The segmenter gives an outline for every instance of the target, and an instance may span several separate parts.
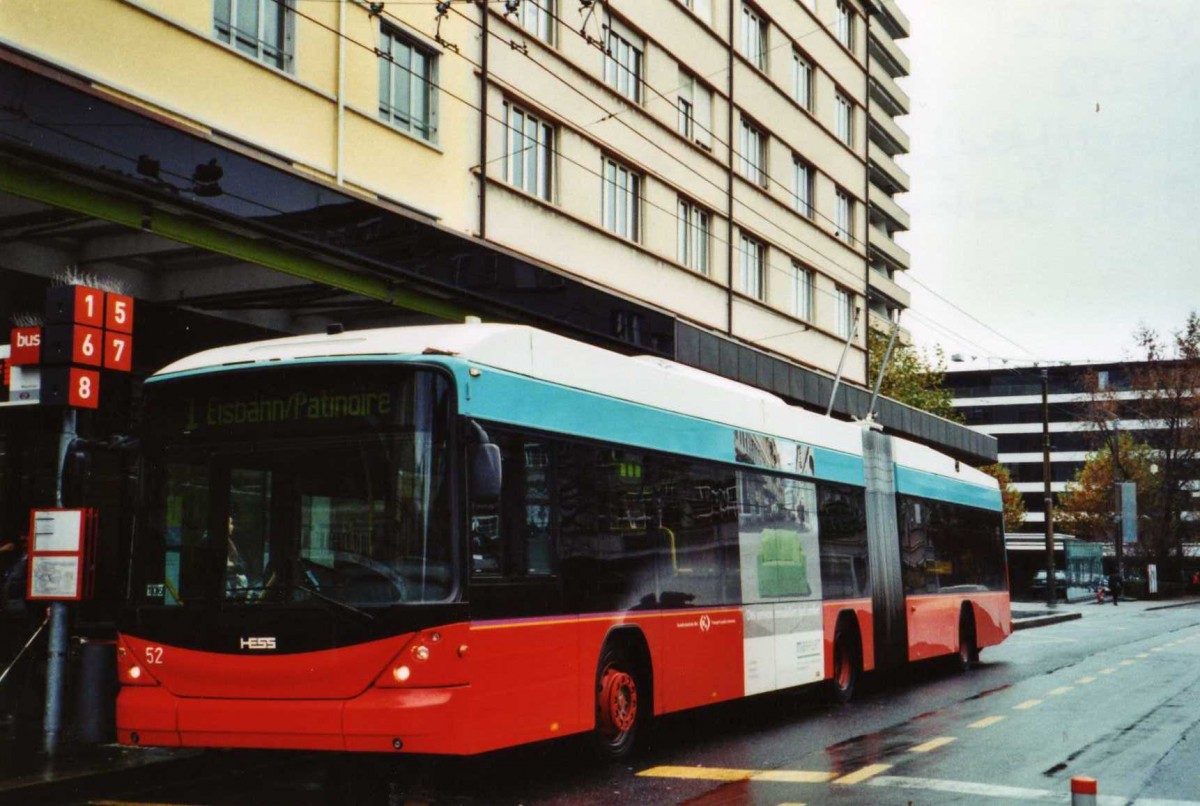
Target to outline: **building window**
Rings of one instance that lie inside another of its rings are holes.
[[[853,331],[855,322],[854,295],[848,290],[838,286],[835,291],[836,307],[836,317],[835,328],[837,336],[844,339],[849,339]]]
[[[812,271],[801,266],[793,261],[791,268],[792,282],[792,290],[791,297],[792,313],[796,318],[808,321],[812,318],[814,294],[814,275]]]
[[[678,259],[683,265],[705,275],[709,274],[710,213],[687,200],[680,199],[678,203]]]
[[[701,144],[706,147],[711,147],[712,141],[711,127],[712,123],[712,91],[684,70],[679,70],[677,101],[677,129],[680,134]]]
[[[604,158],[602,166],[603,174],[602,201],[602,221],[604,228],[618,235],[635,241],[639,239],[639,213],[641,190],[641,177],[627,167],[609,158]]]
[[[854,13],[848,4],[843,0],[839,0],[837,7],[836,34],[837,40],[848,49],[853,50],[854,46]]]
[[[506,101],[504,105],[503,168],[503,178],[515,187],[548,201],[552,200],[552,172],[554,141],[554,127]]]
[[[642,40],[615,20],[609,19],[604,60],[604,81],[623,96],[635,102],[641,102],[641,90],[643,49]]]
[[[793,155],[793,190],[796,211],[807,217],[811,218],[813,213],[814,168],[798,155]]]
[[[765,71],[767,66],[767,24],[765,18],[755,9],[747,4],[742,6],[742,52],[744,56],[754,67]]]
[[[684,5],[688,8],[700,19],[706,23],[711,24],[712,8],[711,0],[682,0]]]
[[[383,27],[381,31],[381,44],[379,56],[379,114],[383,120],[422,139],[433,140],[436,133],[436,96],[433,90],[436,83],[436,55],[395,31]]]
[[[812,89],[813,69],[811,63],[798,53],[793,53],[793,99],[805,109],[811,111],[813,94]]]
[[[293,16],[289,0],[214,0],[214,30],[217,39],[254,58],[279,69],[290,69]]]
[[[839,187],[836,191],[835,224],[835,236],[849,243],[853,241],[854,202],[847,191]]]
[[[749,296],[760,300],[764,298],[764,285],[766,262],[766,245],[746,235],[742,234],[740,240],[739,276],[742,291]]]
[[[530,34],[549,44],[553,44],[554,0],[520,0],[516,13],[518,22],[522,28]]]
[[[836,135],[843,143],[853,146],[853,103],[840,92],[835,94],[836,120]]]
[[[741,121],[740,140],[740,161],[741,173],[747,178],[761,186],[766,186],[766,135],[760,129],[743,117]]]

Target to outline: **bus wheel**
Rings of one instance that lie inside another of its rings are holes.
[[[852,700],[860,671],[860,662],[856,636],[854,631],[843,621],[839,621],[835,631],[833,653],[833,674],[831,682],[832,695],[838,703],[845,704]]]
[[[974,621],[968,607],[964,607],[960,615],[959,634],[959,647],[956,662],[957,667],[964,672],[970,670],[979,658],[979,650],[976,645]]]
[[[596,721],[595,736],[597,749],[602,757],[613,759],[623,758],[630,753],[636,742],[638,729],[644,720],[641,697],[645,688],[638,670],[625,649],[617,643],[608,643],[603,650],[598,667],[596,694]]]

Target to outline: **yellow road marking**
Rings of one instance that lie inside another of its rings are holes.
[[[874,764],[862,768],[855,772],[835,779],[832,784],[851,785],[859,783],[877,775],[891,768],[892,765],[882,764]]]
[[[637,773],[638,777],[652,777],[675,778],[705,780],[730,781],[748,780],[755,772],[751,770],[720,768],[669,766],[660,766]]]
[[[1074,686],[1063,686],[1054,689],[1048,692],[1048,695],[1053,696],[1058,696],[1066,693],[1073,690]]]
[[[1015,706],[1014,705],[1014,710],[1028,710],[1042,703],[1043,701],[1039,699],[1031,699],[1023,702]]]
[[[674,766],[666,765],[652,768],[636,773],[640,777],[670,778],[732,782],[746,780],[791,783],[827,783],[838,777],[836,773],[798,770],[775,770],[759,771],[746,769]]]
[[[1081,684],[1089,684],[1097,679],[1095,676],[1089,676],[1085,676],[1077,680],[1076,683]]]
[[[1104,674],[1106,675],[1111,674],[1116,671],[1115,668],[1110,667],[1099,670],[1099,674]]]
[[[956,737],[938,737],[910,749],[911,752],[926,753],[955,741]]]
[[[1006,717],[1002,716],[989,716],[968,725],[969,728],[980,729],[988,727],[1001,721]]]
[[[787,783],[825,783],[837,778],[836,773],[794,770],[772,770],[754,773],[750,780]]]

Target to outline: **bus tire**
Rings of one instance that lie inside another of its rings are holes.
[[[975,623],[970,603],[965,603],[960,613],[958,649],[956,657],[956,666],[962,672],[968,671],[979,661],[979,651],[976,639]]]
[[[651,707],[649,681],[644,668],[632,651],[632,641],[612,638],[605,643],[598,663],[596,681],[594,747],[602,759],[615,760],[628,756],[636,746],[640,733],[647,723],[648,711]]]
[[[835,631],[833,645],[833,663],[830,690],[833,700],[840,704],[849,703],[853,698],[861,670],[861,653],[857,631],[849,619],[843,618],[838,621]]]

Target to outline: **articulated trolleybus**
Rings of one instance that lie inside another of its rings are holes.
[[[968,665],[1011,632],[999,489],[993,479],[924,447],[791,407],[770,394],[661,359],[630,358],[527,327],[469,324],[375,330],[274,340],[208,351],[170,365],[146,384],[144,504],[132,548],[130,594],[119,634],[118,738],[132,744],[467,754],[590,731],[603,752],[620,757],[654,715],[822,681],[848,700],[861,673],[946,654]]]

